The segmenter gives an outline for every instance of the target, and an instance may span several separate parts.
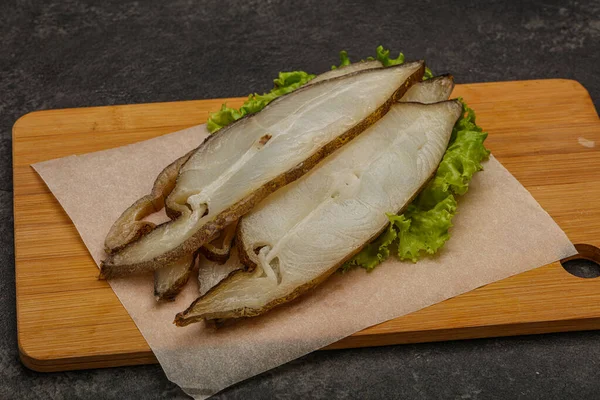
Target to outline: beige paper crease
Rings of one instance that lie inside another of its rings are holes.
[[[468,193],[460,199],[451,239],[437,256],[424,259],[415,264],[390,259],[370,273],[360,270],[334,275],[310,294],[261,316],[216,330],[199,323],[183,328],[176,327],[172,322],[176,313],[185,309],[198,294],[198,284],[193,277],[175,302],[158,305],[154,299],[152,275],[110,281],[111,286],[149,344],[169,379],[195,398],[205,398],[237,382],[270,369],[337,341],[367,327],[410,313],[481,286],[577,254],[575,249],[564,233],[521,184],[493,157],[493,156],[485,164],[485,170],[475,175]],[[149,191],[157,174],[168,164],[199,144],[208,134],[202,125],[142,142],[114,149],[47,161],[33,165],[72,220],[97,264],[104,258],[103,240],[111,225],[124,209]]]

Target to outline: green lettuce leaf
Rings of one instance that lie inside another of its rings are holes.
[[[400,52],[397,58],[390,58],[390,50],[386,50],[381,45],[376,48],[376,59],[381,62],[384,67],[387,67],[396,65],[403,64],[405,60],[404,53]]]
[[[397,253],[400,260],[409,259],[416,262],[420,256],[420,252],[424,252],[428,254],[435,254],[444,244],[450,238],[449,230],[452,226],[452,219],[456,212],[457,204],[454,197],[451,193],[443,200],[438,203],[431,209],[424,209],[415,204],[411,204],[403,215],[399,216],[394,215],[388,216],[391,223],[391,228],[397,230]],[[398,221],[399,217],[403,220]]]
[[[392,225],[389,225],[387,229],[374,241],[366,246],[346,264],[342,268],[347,269],[351,267],[360,265],[366,269],[371,270],[390,256],[390,246],[397,240],[398,232]],[[394,216],[397,218],[405,218],[402,216]]]
[[[476,123],[475,112],[460,99],[463,105],[463,115],[454,126],[449,145],[434,177],[410,205],[402,215],[388,215],[390,224],[384,233],[341,267],[345,270],[358,266],[370,270],[387,258],[395,247],[399,259],[416,262],[423,254],[435,254],[450,237],[449,230],[452,226],[452,219],[457,211],[457,203],[455,197],[466,193],[473,175],[483,169],[481,162],[490,155],[484,144],[487,135]]]
[[[335,69],[351,64],[347,51],[343,50],[339,52],[340,64],[341,65],[335,66],[337,65],[333,65],[331,68],[332,70]]]
[[[390,50],[386,50],[383,46],[378,46],[376,50],[376,57],[368,57],[365,59],[361,60],[361,62],[368,61],[372,61],[377,60],[381,62],[384,67],[387,67],[395,65],[403,64],[405,60],[404,53],[400,52],[397,58],[390,58]],[[333,70],[351,64],[351,62],[347,52],[344,50],[339,53],[340,61],[340,65],[336,66],[334,65],[330,68]]]

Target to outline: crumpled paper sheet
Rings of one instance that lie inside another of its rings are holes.
[[[172,322],[176,313],[185,309],[198,295],[197,280],[192,278],[175,303],[157,304],[154,299],[152,275],[113,280],[110,284],[149,344],[169,379],[195,398],[204,399],[233,384],[328,345],[367,327],[410,313],[492,282],[574,255],[576,251],[564,233],[528,192],[495,158],[491,156],[483,171],[475,175],[468,193],[459,200],[459,212],[454,221],[452,238],[437,256],[424,258],[416,264],[396,261],[393,257],[369,274],[361,269],[345,274],[336,274],[315,290],[298,300],[280,307],[260,317],[250,319],[216,330],[199,323],[183,328],[176,327]],[[104,259],[103,240],[113,221],[134,201],[149,192],[156,176],[165,166],[199,144],[208,133],[202,125],[135,144],[109,150],[52,160],[33,165],[73,221],[96,263]]]

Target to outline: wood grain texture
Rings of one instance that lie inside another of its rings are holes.
[[[242,98],[41,111],[24,115],[13,127],[13,157],[17,309],[19,348],[22,361],[30,368],[41,372],[153,363],[157,360],[107,282],[97,280],[97,268],[69,218],[30,164],[49,159],[101,150],[136,142],[205,122],[210,111],[217,110],[224,101],[233,106],[241,105]],[[556,221],[574,243],[590,245],[578,247],[583,257],[600,260],[600,158],[600,121],[587,92],[578,82],[567,79],[457,85],[453,96],[461,96],[477,111],[478,121],[490,134],[486,143],[493,153],[532,194]],[[575,330],[600,329],[600,279],[584,279],[569,275],[558,262],[486,286],[403,317],[366,329],[326,348],[330,349]],[[593,148],[581,144],[581,138],[597,143]]]

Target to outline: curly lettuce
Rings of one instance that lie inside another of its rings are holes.
[[[343,50],[339,52],[340,64],[341,65],[335,66],[337,65],[332,65],[331,68],[332,70],[345,66],[352,64],[348,55],[347,51]]]

